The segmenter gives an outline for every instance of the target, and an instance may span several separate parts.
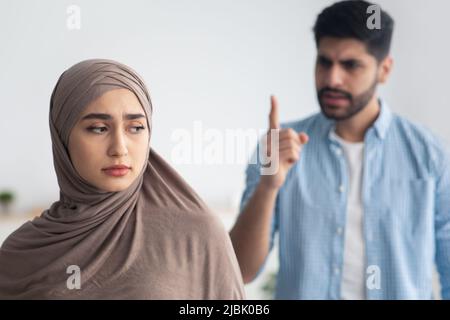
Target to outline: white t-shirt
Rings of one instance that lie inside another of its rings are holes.
[[[348,187],[347,210],[345,230],[344,251],[344,257],[342,274],[341,293],[341,299],[345,299],[358,300],[366,298],[365,287],[366,287],[365,258],[365,246],[363,228],[363,215],[362,192],[362,178],[364,150],[364,142],[355,143],[344,140],[333,132],[333,137],[341,143],[342,150],[347,162],[349,182]]]

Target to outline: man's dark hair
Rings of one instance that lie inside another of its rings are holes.
[[[367,22],[372,13],[367,13],[367,8],[373,4],[365,1],[354,0],[338,2],[324,9],[319,15],[313,29],[317,48],[322,37],[353,38],[362,41],[366,46],[368,52],[376,58],[378,62],[384,59],[389,53],[394,24],[394,21],[388,13],[380,9],[380,29],[371,29],[367,26]]]

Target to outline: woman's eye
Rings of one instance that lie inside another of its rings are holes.
[[[107,128],[105,127],[91,127],[87,129],[90,131],[98,134],[105,132],[103,131],[106,131]]]
[[[133,126],[132,129],[136,129],[137,130],[133,132],[135,133],[138,133],[146,128],[143,126]]]
[[[106,131],[107,131],[107,127],[89,127],[87,130],[96,134],[101,134]],[[134,134],[139,132],[145,129],[145,127],[143,126],[132,126],[130,130],[132,131],[130,132]]]

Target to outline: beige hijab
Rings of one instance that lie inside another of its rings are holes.
[[[87,104],[110,89],[127,88],[137,96],[146,114],[149,128],[151,124],[152,106],[146,86],[140,76],[130,68],[120,63],[109,60],[92,59],[80,62],[64,72],[58,80],[51,98],[49,119],[53,150],[54,164],[60,189],[60,200],[55,202],[37,218],[24,224],[7,238],[0,249],[0,298],[7,299],[238,299],[244,298],[243,284],[238,265],[229,237],[218,218],[211,214],[204,203],[182,178],[152,148],[147,157],[147,162],[137,179],[125,190],[118,192],[108,192],[97,189],[81,178],[72,165],[67,148],[70,132]]]

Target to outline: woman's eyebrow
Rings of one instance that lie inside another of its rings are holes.
[[[91,113],[86,115],[80,120],[96,119],[105,120],[111,120],[114,118],[110,115],[105,113]],[[143,114],[137,113],[139,114],[124,114],[122,119],[131,120],[142,118],[145,118],[145,115]]]

